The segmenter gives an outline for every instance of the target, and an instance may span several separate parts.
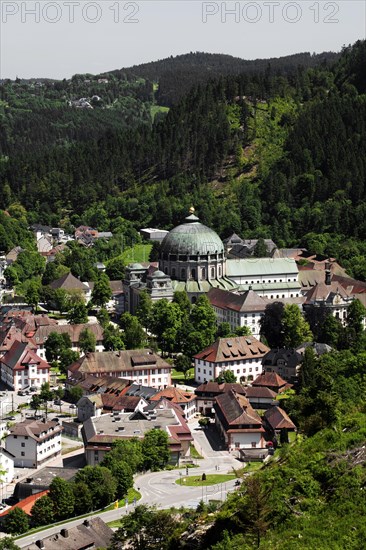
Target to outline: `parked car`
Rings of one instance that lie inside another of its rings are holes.
[[[62,405],[62,401],[59,399],[55,399],[54,402],[55,405]]]
[[[26,395],[24,390],[19,390],[17,393],[18,396],[24,396]]]
[[[31,392],[35,392],[39,389],[35,386],[31,386],[30,389]]]
[[[76,405],[74,404],[70,404],[69,408],[74,409],[76,409]]]

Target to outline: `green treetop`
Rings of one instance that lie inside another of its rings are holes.
[[[112,296],[112,292],[110,286],[110,282],[108,276],[104,273],[100,273],[94,285],[91,298],[92,303],[100,307],[104,307],[106,303],[110,300]]]
[[[298,346],[302,343],[314,340],[310,328],[310,326],[304,318],[299,308],[296,304],[287,304],[284,309],[283,319],[284,345],[288,348],[293,348]]]

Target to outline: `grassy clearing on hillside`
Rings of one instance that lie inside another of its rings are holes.
[[[128,248],[122,253],[121,258],[124,264],[126,265],[130,263],[135,263],[148,262],[150,252],[152,248],[152,244],[138,244],[131,248]]]
[[[156,105],[152,105],[150,108],[150,114],[153,121],[157,113],[167,113],[169,110],[169,108],[167,107]]]

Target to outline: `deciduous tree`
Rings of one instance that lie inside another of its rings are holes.
[[[54,522],[54,511],[53,502],[49,496],[45,495],[37,500],[31,509],[32,523],[36,526],[48,525]]]
[[[53,480],[50,486],[49,494],[48,495],[51,500],[53,504],[54,516],[57,521],[60,520],[65,519],[71,516],[74,510],[75,499],[71,484],[67,481],[57,476]]]
[[[29,517],[20,507],[16,507],[7,514],[5,524],[5,528],[6,532],[15,535],[21,534],[25,532],[29,529]]]

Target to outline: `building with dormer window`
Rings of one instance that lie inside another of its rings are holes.
[[[5,445],[6,450],[14,456],[14,467],[37,468],[46,461],[57,456],[61,455],[61,439],[62,427],[58,422],[41,420],[43,421],[26,420],[18,423],[10,429],[10,433],[6,436]]]

